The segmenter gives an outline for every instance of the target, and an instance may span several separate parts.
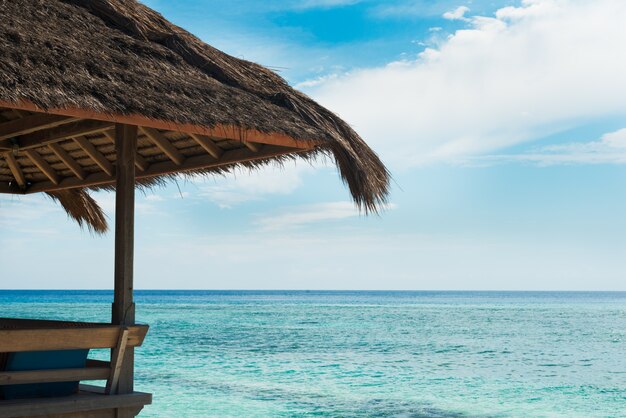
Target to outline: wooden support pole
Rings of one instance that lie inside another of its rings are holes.
[[[143,172],[144,171],[149,167],[149,163],[137,152],[135,156],[135,164],[138,169]],[[115,132],[108,131],[104,131],[103,134],[113,143],[115,143]]]
[[[135,194],[135,156],[137,145],[137,126],[117,124],[115,128],[116,168],[116,202],[115,225],[115,279],[114,300],[112,312],[112,323],[125,326],[134,325],[135,321],[135,306],[133,300],[133,269],[134,247],[134,216]],[[125,352],[119,376],[117,392],[123,394],[133,392],[134,368],[134,349],[129,347]]]

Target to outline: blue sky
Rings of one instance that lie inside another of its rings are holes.
[[[389,208],[380,216],[362,217],[354,208],[333,167],[303,163],[249,174],[243,171],[223,178],[184,181],[139,196],[137,211],[136,288],[279,289],[385,289],[626,290],[623,273],[626,269],[626,57],[624,49],[626,5],[618,0],[435,1],[421,0],[275,0],[271,1],[151,0],[144,2],[214,46],[229,53],[277,69],[289,82],[347,119],[383,158],[395,176]],[[5,288],[108,288],[112,287],[113,236],[95,237],[71,223],[60,209],[44,197],[0,197],[0,245],[6,249],[0,256]],[[111,214],[113,194],[98,194],[97,198]]]

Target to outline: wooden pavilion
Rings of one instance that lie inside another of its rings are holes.
[[[68,396],[0,400],[0,417],[47,416],[62,417],[135,417],[152,396],[133,391],[134,347],[141,345],[148,326],[135,324],[135,306],[133,300],[133,255],[134,199],[136,187],[149,187],[179,175],[199,175],[228,172],[238,166],[251,168],[295,158],[312,159],[322,155],[334,160],[357,205],[367,212],[376,211],[387,199],[390,175],[378,157],[345,122],[298,91],[291,89],[281,77],[257,64],[229,56],[203,42],[134,0],[0,0],[0,193],[17,194],[45,193],[59,202],[73,219],[99,233],[107,230],[106,218],[88,191],[107,189],[116,191],[114,296],[111,324],[95,324],[0,318],[0,387],[107,379],[105,389],[82,385],[79,391]],[[111,362],[87,360],[84,367],[4,370],[1,353],[57,352],[92,348],[111,348]]]

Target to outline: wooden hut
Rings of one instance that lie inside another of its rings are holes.
[[[28,416],[107,417],[135,416],[152,396],[133,391],[133,349],[142,343],[148,327],[136,325],[133,297],[133,236],[135,187],[148,187],[174,176],[228,172],[238,166],[251,168],[295,158],[311,159],[321,155],[333,158],[356,204],[366,212],[375,211],[386,201],[390,176],[379,158],[344,121],[303,94],[289,87],[281,77],[259,65],[224,54],[164,19],[161,15],[133,0],[0,0],[0,193],[15,194],[46,193],[61,204],[72,218],[99,233],[108,229],[102,211],[88,193],[92,190],[108,189],[116,191],[114,300],[111,325],[8,319],[0,319],[0,353],[53,353],[94,348],[111,348],[111,362],[86,361],[82,367],[8,369],[0,354],[0,387],[107,379],[107,386],[101,389],[81,385],[79,391],[70,395],[41,398],[0,400],[0,417]]]

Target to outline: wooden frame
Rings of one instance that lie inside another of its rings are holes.
[[[105,394],[116,394],[126,351],[142,344],[148,329],[148,325],[119,326],[104,324],[65,323],[53,321],[0,319],[0,325],[9,325],[9,329],[0,329],[0,352],[19,352],[84,349],[109,348],[113,349],[110,362],[89,360],[85,368],[46,370],[18,371],[0,371],[0,386],[20,384],[79,381],[92,380],[107,380]],[[0,416],[2,416],[2,403],[0,403]]]
[[[222,167],[244,161],[253,161],[266,159],[282,155],[294,154],[294,149],[267,145],[260,151],[256,153],[244,148],[223,152],[219,161],[210,155],[202,155],[187,158],[181,167],[172,161],[165,161],[151,164],[143,171],[136,174],[138,180],[164,175],[196,170]],[[51,191],[75,188],[111,185],[115,183],[115,177],[103,172],[88,174],[84,179],[73,177],[64,178],[56,184],[50,180],[32,184],[24,190],[18,189],[9,189],[4,193],[18,194],[28,194]],[[1,188],[0,193],[4,192]]]
[[[28,114],[24,111],[18,110],[19,119],[0,123],[0,132],[17,132],[24,133],[17,137],[0,137],[0,160],[4,159],[15,184],[0,183],[0,193],[15,194],[25,194],[54,191],[75,188],[105,186],[114,184],[116,176],[116,163],[106,146],[102,144],[102,140],[115,144],[114,126],[136,126],[143,135],[143,152],[147,153],[145,157],[136,151],[134,159],[138,174],[136,178],[141,179],[196,170],[208,170],[238,163],[268,159],[283,155],[309,151],[314,147],[314,143],[303,141],[287,141],[284,136],[224,127],[211,128],[212,136],[190,132],[165,132],[151,126],[114,124],[109,121],[81,119],[74,117],[56,115],[52,118],[44,118],[47,114]],[[181,136],[187,150],[192,143],[193,153],[176,147],[170,138],[181,141]],[[42,130],[27,127],[21,120],[34,120]],[[218,143],[231,142],[223,148]],[[242,144],[237,148],[233,148],[233,143]],[[265,144],[264,140],[279,144]],[[274,140],[267,140],[268,134]]]
[[[81,392],[71,399],[42,399],[23,401],[0,401],[0,417],[20,417],[50,415],[69,418],[81,416],[127,418],[136,416],[143,406],[151,402],[151,395],[134,393],[134,348],[141,344],[148,327],[135,325],[135,305],[133,299],[134,219],[136,180],[200,170],[217,169],[239,163],[261,161],[281,156],[308,152],[318,145],[320,141],[295,139],[286,134],[266,132],[229,125],[210,127],[156,120],[136,115],[112,115],[78,109],[43,109],[29,102],[12,103],[0,101],[0,108],[13,111],[4,112],[0,128],[0,157],[2,164],[0,193],[23,194],[115,185],[116,193],[115,232],[115,283],[111,325],[86,326],[70,329],[47,322],[47,327],[28,327],[24,321],[13,329],[0,329],[0,353],[7,352],[111,348],[111,361],[88,360],[85,368],[71,369],[0,372],[0,386],[20,384],[106,380],[106,387],[98,389],[81,385]],[[143,135],[140,149],[143,155],[138,152],[139,130]],[[111,150],[111,141],[114,146],[114,156]]]
[[[163,120],[153,119],[138,115],[107,114],[76,108],[56,108],[44,109],[30,102],[22,101],[15,103],[0,100],[0,107],[72,117],[82,119],[87,119],[112,123],[133,125],[165,130],[190,133],[214,137],[218,137],[241,141],[247,141],[296,148],[309,149],[320,143],[319,139],[299,140],[282,133],[267,133],[252,129],[246,129],[233,125],[219,125],[211,128],[203,126],[185,123],[176,123]]]

